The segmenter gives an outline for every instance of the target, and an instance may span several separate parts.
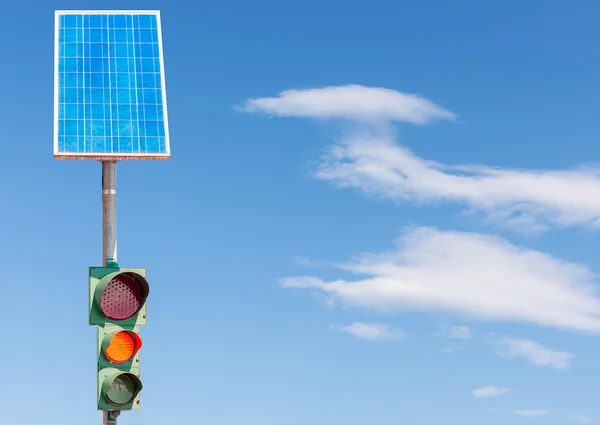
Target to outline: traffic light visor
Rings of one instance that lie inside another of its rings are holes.
[[[96,288],[96,299],[104,315],[110,319],[115,320],[126,320],[134,316],[141,309],[144,304],[149,292],[149,287],[145,278],[137,273],[131,272],[119,272],[109,274],[103,278]]]
[[[114,331],[108,334],[102,344],[105,356],[110,361],[117,364],[126,362],[132,359],[138,352],[142,345],[141,339],[136,332],[124,330],[119,331]]]

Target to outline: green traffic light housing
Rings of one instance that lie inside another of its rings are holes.
[[[149,293],[149,286],[145,276],[145,269],[140,269],[105,267],[90,267],[89,280],[89,301],[90,325],[103,325],[107,323],[115,323],[128,328],[136,326],[142,326],[146,324],[146,310],[145,303]]]
[[[139,352],[142,346],[142,341],[139,335],[140,326],[146,326],[146,300],[149,294],[149,287],[146,277],[146,270],[139,268],[112,267],[89,267],[89,324],[97,326],[97,361],[98,379],[97,406],[98,410],[117,412],[125,410],[139,410],[141,385],[140,377],[140,361]]]

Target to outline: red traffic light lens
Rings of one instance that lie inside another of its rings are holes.
[[[107,317],[114,320],[123,320],[128,319],[137,313],[142,306],[143,298],[143,292],[135,278],[123,273],[116,276],[109,282],[101,296],[100,301],[100,305],[102,310]]]

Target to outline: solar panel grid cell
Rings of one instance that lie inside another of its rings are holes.
[[[59,14],[57,33],[58,38],[57,71],[57,128],[55,146],[55,156],[72,155],[76,158],[97,155],[136,157],[159,156],[168,157],[169,153],[162,69],[161,44],[158,18],[157,14],[97,14],[82,13]]]

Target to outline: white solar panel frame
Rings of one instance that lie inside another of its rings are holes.
[[[170,141],[166,93],[165,71],[164,66],[164,55],[162,35],[161,18],[159,10],[55,10],[55,32],[54,85],[54,159],[113,161],[124,160],[166,160],[170,159]],[[67,153],[58,151],[58,138],[59,92],[59,28],[61,15],[82,15],[80,14],[93,15],[129,15],[134,14],[141,15],[145,14],[156,15],[157,23],[157,31],[160,57],[159,58],[161,69],[161,89],[164,127],[165,131],[165,154],[160,154],[134,153],[130,154],[118,153]]]

